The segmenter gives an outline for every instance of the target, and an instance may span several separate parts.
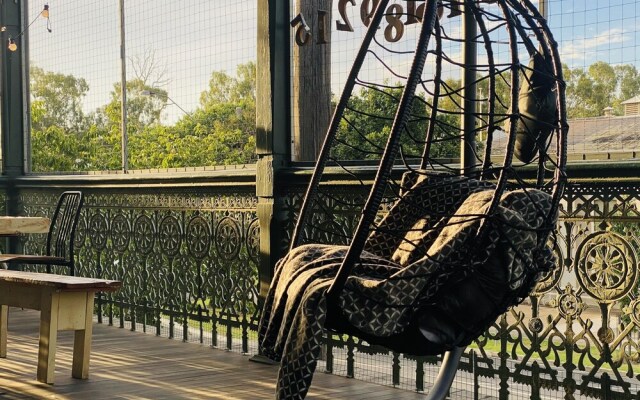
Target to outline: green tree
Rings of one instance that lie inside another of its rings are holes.
[[[34,66],[30,70],[30,90],[32,109],[35,113],[32,117],[32,128],[36,130],[43,130],[49,127],[56,126],[77,133],[86,128],[84,114],[82,110],[82,100],[90,88],[84,79],[58,73],[45,71],[41,68]]]
[[[622,110],[621,102],[632,98],[640,93],[640,75],[634,65],[628,64],[618,65],[614,67],[617,79],[617,90],[619,93],[618,99],[614,101],[613,106],[617,114],[621,115],[623,111]]]
[[[566,100],[567,110],[569,118],[576,118],[593,116],[595,111],[590,108],[590,98],[593,93],[593,82],[584,70],[580,69],[570,69],[565,66],[564,69],[564,74],[566,85]]]
[[[235,103],[237,104],[249,101],[255,102],[256,90],[256,66],[254,62],[238,65],[235,79],[222,71],[214,71],[210,79],[208,89],[201,94],[200,99],[201,106],[205,109],[211,105]]]
[[[149,86],[139,79],[135,79],[127,82],[127,110],[127,124],[128,132],[134,133],[151,124],[159,123],[161,113],[166,106],[168,93],[164,90]],[[111,101],[101,110],[110,126],[120,129],[121,119],[121,83],[115,83],[111,95]]]
[[[635,66],[628,64],[615,66],[599,61],[589,66],[586,70],[581,68],[570,69],[567,65],[563,65],[563,72],[566,85],[566,101],[569,118],[595,117],[603,115],[603,110],[610,106],[614,108],[614,114],[619,115],[623,113],[621,102],[640,94],[640,76]]]
[[[201,94],[199,107],[189,114],[184,116],[172,126],[164,126],[154,123],[148,124],[130,135],[129,147],[131,168],[165,168],[249,163],[255,159],[255,143],[256,85],[255,62],[238,65],[236,76],[232,77],[224,72],[217,71],[213,72],[207,89]]]
[[[375,86],[364,87],[352,95],[340,123],[340,127],[332,153],[332,157],[341,160],[374,160],[379,159],[386,145],[391,129],[403,88],[400,84],[390,85],[387,81],[383,87]],[[420,158],[423,152],[428,122],[430,106],[424,94],[418,94],[414,99],[410,116],[405,130],[400,135],[400,147],[402,154],[405,158]],[[443,108],[450,107],[446,104],[440,104],[438,116],[435,128],[435,140],[431,148],[430,157],[434,158],[443,157],[451,157],[458,153],[459,145],[458,132],[459,118],[452,113],[443,112]]]
[[[590,103],[593,110],[596,115],[602,115],[605,108],[612,105],[614,100],[617,98],[616,91],[618,83],[618,77],[613,67],[605,62],[599,61],[589,66],[588,70],[588,74],[593,83],[592,88],[592,95]]]
[[[38,67],[32,67],[30,71],[31,119],[32,169],[38,172],[65,171],[79,171],[87,168],[88,141],[86,135],[90,125],[90,116],[85,115],[82,109],[82,101],[89,89],[87,82],[83,79],[68,75],[46,71]]]

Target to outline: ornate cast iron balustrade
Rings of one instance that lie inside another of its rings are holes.
[[[458,392],[458,398],[558,398],[571,399],[594,398],[627,399],[640,397],[640,299],[638,295],[638,250],[640,246],[640,183],[574,182],[569,186],[561,210],[556,251],[561,268],[545,277],[528,302],[502,316],[481,339],[470,347],[452,390]],[[254,186],[235,187],[227,186],[193,190],[163,189],[163,193],[148,189],[121,189],[112,192],[90,187],[83,189],[88,196],[76,241],[79,274],[124,280],[124,289],[116,295],[102,295],[96,304],[101,320],[122,327],[254,353],[257,316],[258,244],[259,237]],[[345,336],[327,339],[325,370],[413,390],[423,390],[435,378],[436,358],[411,359]],[[344,244],[344,233],[351,231],[356,218],[350,203],[358,194],[346,184],[336,186],[331,204],[323,205],[332,210],[333,220],[322,221],[323,231],[311,232],[315,241]],[[21,190],[25,215],[50,215],[59,190],[42,188]],[[288,225],[283,227],[288,233],[300,204],[302,185],[290,188],[284,205]],[[24,245],[32,253],[44,247],[44,237],[28,237]]]
[[[257,320],[257,292],[258,222],[256,216],[255,186],[245,188],[180,190],[126,190],[115,193],[85,188],[86,199],[77,231],[75,244],[78,263],[76,269],[78,275],[118,279],[124,282],[123,289],[115,295],[99,295],[95,305],[99,321],[135,330],[147,331],[171,338],[180,338],[244,352],[254,352]],[[58,191],[22,190],[21,198],[25,215],[51,215]],[[24,245],[30,253],[44,250],[46,234],[28,238]]]
[[[453,386],[453,398],[530,398],[580,399],[584,398],[635,399],[640,397],[640,382],[637,377],[640,370],[640,299],[638,295],[638,263],[636,254],[640,246],[640,182],[622,184],[611,182],[575,182],[568,188],[562,206],[555,251],[560,268],[544,277],[529,300],[501,317],[488,332],[469,348]],[[333,372],[416,390],[429,387],[437,372],[437,358],[411,358],[369,345],[354,338],[333,336],[327,340],[326,369]],[[333,220],[317,221],[314,225],[324,227],[308,235],[313,242],[344,244],[357,221],[349,210],[349,204],[357,195],[348,185],[331,191],[335,196],[322,206],[331,211],[318,214],[335,216]],[[301,193],[290,193],[289,214],[292,218],[301,199]]]

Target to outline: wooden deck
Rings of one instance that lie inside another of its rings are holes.
[[[51,386],[36,381],[37,347],[39,312],[11,308],[9,316],[8,354],[6,359],[0,359],[0,399],[7,399],[158,399],[252,399],[273,399],[277,367],[251,363],[246,356],[195,344],[187,344],[182,342],[98,324],[94,324],[93,345],[89,380],[71,379],[72,332],[59,332],[56,364],[55,385]],[[373,400],[396,399],[425,399],[424,395],[317,372],[308,399],[362,399]]]

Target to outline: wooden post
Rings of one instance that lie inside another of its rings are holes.
[[[0,25],[6,26],[6,32],[2,33],[2,45],[0,49],[1,70],[0,83],[2,87],[2,110],[1,114],[2,120],[2,152],[3,174],[13,178],[27,173],[26,157],[27,137],[25,133],[25,117],[27,108],[28,92],[28,77],[24,68],[25,62],[24,55],[27,54],[25,47],[29,41],[25,39],[27,32],[18,37],[19,33],[23,31],[23,26],[21,16],[23,2],[4,1],[0,5]],[[8,50],[6,43],[8,37],[16,37],[17,50],[13,51]]]
[[[279,170],[288,166],[291,158],[290,108],[290,50],[289,2],[278,0],[258,0],[257,93],[256,140],[258,158],[256,176],[256,192],[258,199],[257,212],[260,225],[260,257],[259,262],[260,296],[259,301],[261,305],[268,290],[273,274],[274,265],[281,255],[284,248],[282,240],[284,223],[283,200],[278,194],[281,184]]]
[[[548,20],[548,0],[539,0],[539,6],[538,6],[540,14],[546,19],[544,20]]]
[[[306,37],[304,45],[298,36],[293,46],[292,103],[294,146],[294,161],[315,161],[318,155],[326,133],[331,117],[331,86],[330,71],[331,59],[330,54],[331,50],[330,43],[332,27],[331,11],[332,7],[332,0],[296,0],[296,8],[308,27],[307,33],[300,36]],[[300,22],[296,28],[300,28]]]
[[[58,326],[58,318],[60,293],[53,288],[42,292],[40,323],[39,348],[38,353],[37,380],[44,383],[53,384],[55,372],[55,359],[57,342]]]
[[[18,37],[23,30],[24,24],[23,6],[26,7],[26,2],[18,1],[0,1],[0,26],[6,27],[6,31],[2,33],[2,45],[0,45],[0,77],[1,109],[0,116],[2,120],[1,126],[2,154],[2,174],[7,177],[6,186],[6,209],[7,215],[19,215],[22,207],[18,190],[15,184],[16,178],[30,172],[30,138],[28,120],[25,116],[29,115],[28,88],[28,71],[25,67],[27,63],[28,30]],[[22,244],[18,237],[9,237],[8,242],[7,253],[22,253]],[[17,50],[9,51],[6,44],[8,37],[16,37]],[[17,264],[10,267],[16,268]]]
[[[7,358],[7,346],[8,324],[8,305],[0,305],[0,358]]]

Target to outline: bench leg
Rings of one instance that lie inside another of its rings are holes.
[[[0,308],[0,358],[6,358],[7,354],[7,346],[8,324],[8,305],[1,305]]]
[[[54,380],[55,366],[55,357],[57,340],[58,322],[58,318],[60,294],[55,292],[43,292],[42,297],[39,346],[37,376],[37,380],[49,384],[53,384]]]
[[[73,361],[72,366],[72,377],[80,379],[87,379],[89,374],[89,365],[91,345],[93,317],[94,293],[89,291],[86,295],[87,296],[86,303],[84,325],[84,329],[76,330],[74,333]]]

